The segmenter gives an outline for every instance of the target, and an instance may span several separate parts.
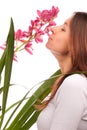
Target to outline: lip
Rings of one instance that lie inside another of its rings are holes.
[[[51,35],[48,39],[52,40],[52,39]]]

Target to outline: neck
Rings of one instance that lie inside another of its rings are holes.
[[[70,54],[65,54],[67,55],[54,55],[58,61],[59,65],[61,69],[62,73],[66,73],[70,71],[72,69],[72,65],[71,58]]]
[[[62,73],[68,73],[71,69],[72,68],[71,59],[69,58],[65,59],[67,58],[64,59],[60,61],[61,60],[58,60],[60,68],[61,68]]]

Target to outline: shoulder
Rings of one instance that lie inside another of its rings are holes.
[[[84,75],[80,74],[73,74],[65,78],[62,84],[63,85],[69,86],[70,88],[70,86],[72,87],[76,86],[74,87],[81,87],[82,88],[86,86],[87,89],[87,79]]]
[[[59,99],[59,97],[62,97],[67,98],[65,97],[70,98],[72,95],[72,97],[76,97],[77,99],[78,95],[80,97],[87,97],[87,78],[83,75],[77,74],[73,74],[69,76],[64,79],[64,80],[57,91],[56,96],[55,94],[55,99]]]

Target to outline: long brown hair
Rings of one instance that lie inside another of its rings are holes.
[[[80,71],[83,72],[87,71],[87,13],[85,12],[75,12],[73,16],[70,24],[71,42],[71,55],[73,67],[72,70],[71,69],[69,73]],[[50,98],[47,100],[43,101],[41,105],[36,105],[36,109],[37,108],[40,110],[44,109],[52,98],[53,98],[57,90],[65,78],[66,77],[68,76],[65,75],[60,77],[56,80],[56,81],[52,87],[52,92],[51,90]],[[87,77],[87,76],[86,72],[84,75]]]
[[[75,70],[79,69],[77,70],[83,71],[87,71],[87,58],[86,60],[87,56],[87,13],[83,12],[76,12],[73,17],[71,21],[70,27],[71,35],[71,42],[72,40],[71,47],[72,47],[71,50],[72,59],[73,65],[73,67]]]

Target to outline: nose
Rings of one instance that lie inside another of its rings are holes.
[[[54,34],[59,31],[60,31],[60,26],[54,26],[56,27],[52,27],[51,30],[52,34]]]
[[[56,27],[52,27],[51,30],[52,34],[55,34],[56,30]]]

